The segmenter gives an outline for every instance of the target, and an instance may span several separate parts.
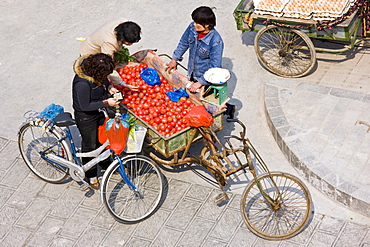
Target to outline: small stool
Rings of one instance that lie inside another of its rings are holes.
[[[229,100],[228,95],[228,90],[227,83],[223,83],[225,84],[217,85],[210,85],[207,89],[204,95],[205,97],[203,98],[207,99],[207,96],[213,95],[213,99],[212,101],[216,100],[217,101],[212,103],[218,103],[216,104],[221,105],[223,104]]]

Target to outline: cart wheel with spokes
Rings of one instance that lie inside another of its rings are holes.
[[[271,25],[260,30],[257,34],[254,41],[255,51],[260,62],[271,72],[283,77],[301,77],[309,73],[313,68],[316,62],[316,52],[313,44],[309,37],[306,34],[299,30]]]
[[[299,233],[308,223],[312,212],[312,202],[310,193],[306,186],[296,177],[290,174],[279,172],[263,173],[250,182],[243,192],[240,204],[241,211],[244,221],[250,230],[258,236],[268,240],[282,240],[290,238]]]

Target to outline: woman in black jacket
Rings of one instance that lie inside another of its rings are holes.
[[[82,146],[82,152],[87,152],[95,150],[100,144],[98,140],[98,127],[104,123],[104,117],[98,109],[109,106],[117,106],[119,103],[118,99],[108,97],[109,95],[117,92],[117,89],[111,86],[107,78],[108,75],[111,74],[114,68],[114,63],[111,57],[102,53],[82,56],[74,63],[74,70],[76,74],[73,80],[72,92],[73,94],[73,106],[76,123],[82,138],[81,148]],[[86,176],[89,180],[90,186],[94,189],[99,189],[99,183],[97,177],[97,167],[95,166],[86,172]],[[82,160],[84,164],[88,162],[92,158],[83,158]]]

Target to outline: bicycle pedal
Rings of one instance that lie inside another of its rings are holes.
[[[81,184],[79,189],[82,191],[85,191],[89,189],[90,188],[89,184],[85,182],[86,183]]]
[[[216,196],[214,200],[217,205],[221,206],[225,204],[229,201],[229,198],[227,194],[225,193],[220,193],[220,194]]]

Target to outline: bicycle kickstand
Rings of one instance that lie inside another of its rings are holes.
[[[89,189],[90,187],[89,183],[88,183],[81,177],[77,174],[74,175],[77,176],[80,180],[82,183],[79,188],[81,191],[85,191]]]

